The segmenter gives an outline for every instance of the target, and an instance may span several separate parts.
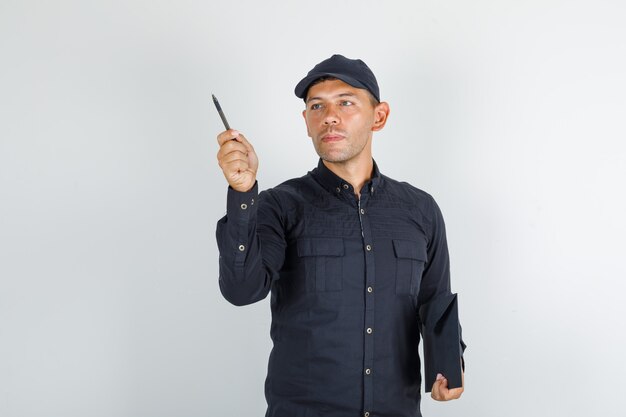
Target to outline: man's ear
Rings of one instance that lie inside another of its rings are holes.
[[[375,118],[374,122],[372,126],[372,131],[378,131],[382,129],[385,125],[388,117],[390,113],[390,108],[387,102],[381,102],[377,104],[374,110],[375,114]]]
[[[306,117],[306,110],[305,108],[302,112],[302,115],[305,121],[305,122],[307,129],[307,136],[311,137],[311,135],[309,130],[308,123]]]

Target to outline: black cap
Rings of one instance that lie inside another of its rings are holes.
[[[336,54],[318,64],[295,86],[295,95],[300,98],[306,100],[306,95],[311,84],[318,79],[327,76],[333,77],[343,81],[352,86],[358,88],[367,89],[380,103],[379,90],[376,78],[368,66],[361,59],[350,59],[338,54]]]

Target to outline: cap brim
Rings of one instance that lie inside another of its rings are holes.
[[[300,81],[296,86],[294,91],[296,96],[303,99],[306,99],[305,95],[306,95],[308,90],[310,86],[314,81],[318,79],[326,76],[336,78],[356,88],[365,89],[369,91],[365,85],[359,81],[351,77],[347,76],[343,74],[331,73],[318,73],[309,75]]]

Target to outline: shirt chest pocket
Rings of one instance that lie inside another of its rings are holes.
[[[307,292],[336,291],[342,290],[344,249],[344,242],[342,238],[302,238],[297,241],[297,247],[298,255],[303,261],[305,272],[305,286]]]
[[[393,244],[396,261],[396,294],[406,294],[417,295],[419,291],[421,277],[427,258],[426,245],[424,241],[393,240]]]

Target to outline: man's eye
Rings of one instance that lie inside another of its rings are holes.
[[[317,110],[321,108],[321,104],[317,103],[313,104],[312,104],[310,108],[312,110]]]
[[[353,102],[346,100],[344,101],[342,101],[341,104],[343,106],[350,106],[354,104]]]

